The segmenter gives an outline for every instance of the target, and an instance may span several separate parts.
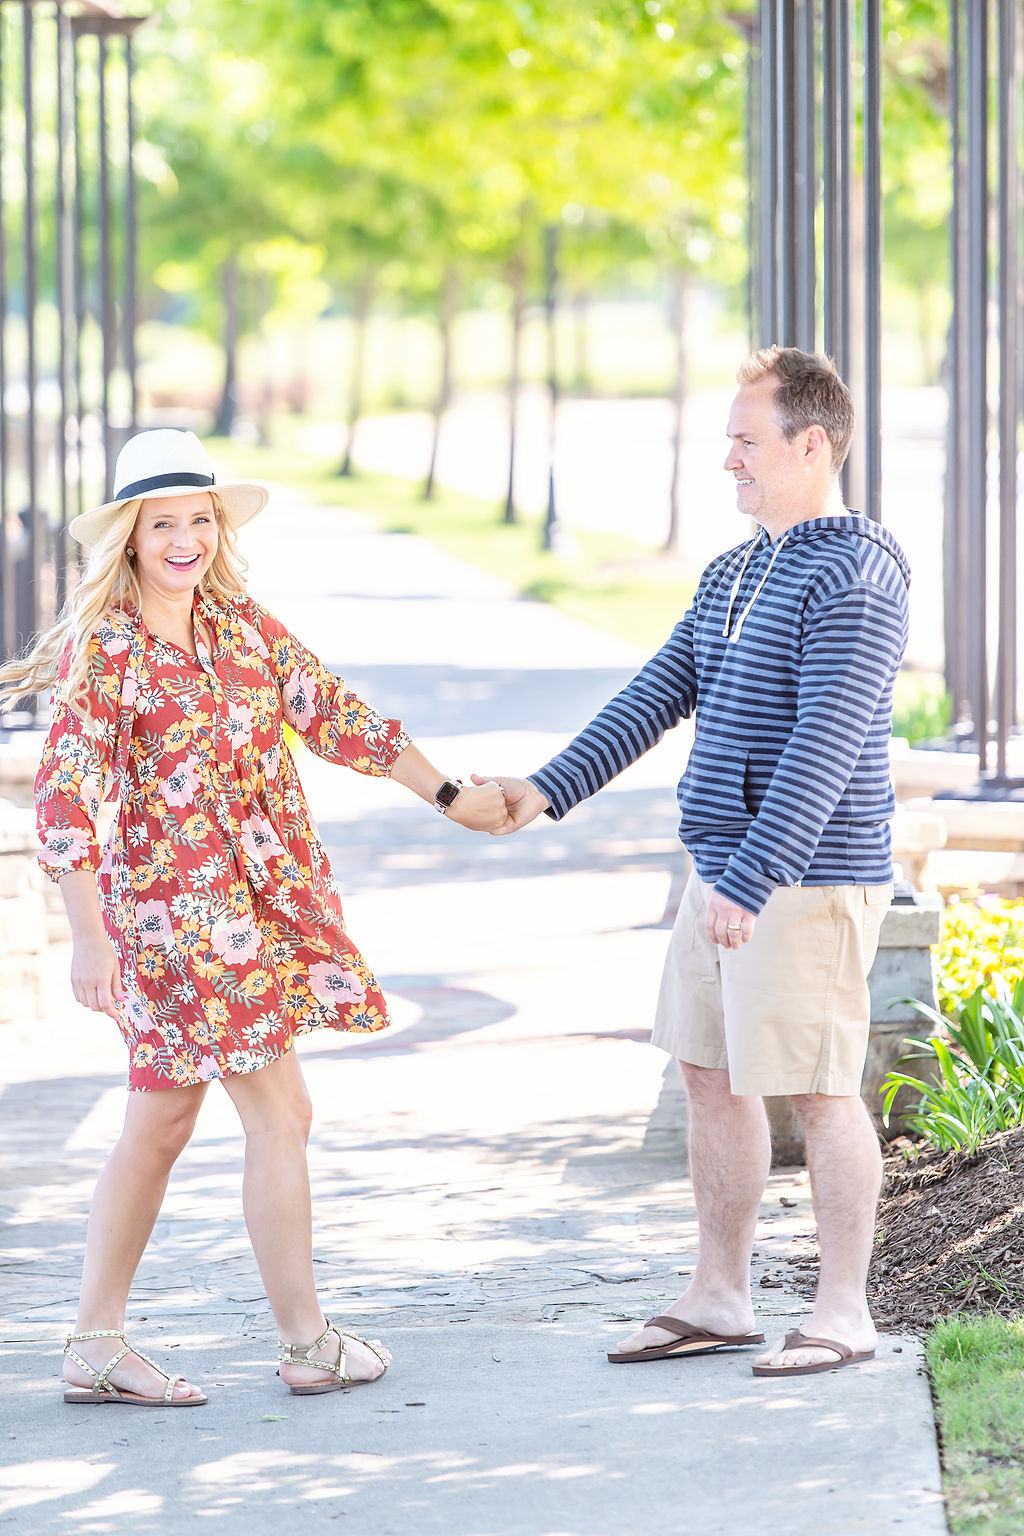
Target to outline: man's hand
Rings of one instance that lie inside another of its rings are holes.
[[[472,778],[474,785],[482,785],[489,782],[495,782],[504,793],[507,816],[505,824],[493,831],[493,835],[504,835],[518,830],[528,824],[549,807],[550,802],[530,781],[520,778],[495,776],[490,780],[473,773]]]
[[[709,899],[706,916],[706,928],[713,941],[722,947],[738,948],[752,938],[756,919],[754,915],[713,891]]]

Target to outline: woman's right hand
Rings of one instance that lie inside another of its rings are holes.
[[[118,961],[113,947],[105,933],[90,933],[74,938],[71,971],[71,983],[74,999],[87,1008],[105,1013],[116,1021],[119,1013],[118,1005],[125,997]]]

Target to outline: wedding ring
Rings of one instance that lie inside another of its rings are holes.
[[[742,931],[742,924],[726,924],[727,931]]]

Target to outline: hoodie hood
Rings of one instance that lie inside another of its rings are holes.
[[[904,552],[890,533],[879,523],[859,512],[850,511],[843,514],[810,519],[795,525],[779,538],[786,538],[788,543],[800,542],[826,538],[836,533],[850,534],[878,545],[888,553],[896,563],[908,589],[910,582],[910,568]],[[767,540],[767,532],[762,528],[758,534]]]
[[[738,642],[745,622],[767,583],[777,559],[787,546],[812,543],[817,540],[832,542],[837,535],[853,536],[876,544],[888,554],[896,564],[905,587],[909,589],[910,569],[905,554],[890,533],[879,524],[859,513],[849,512],[840,515],[832,515],[806,520],[786,530],[773,541],[763,525],[748,543],[740,569],[731,588],[727,612],[722,634],[731,643]],[[752,593],[734,620],[734,613],[745,574],[753,556],[770,549],[771,556]],[[822,557],[827,560],[833,552],[823,548]]]

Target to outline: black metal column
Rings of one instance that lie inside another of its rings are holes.
[[[995,690],[996,749],[996,780],[1005,780],[1008,774],[1007,751],[1008,739],[1017,717],[1017,489],[1018,433],[1021,409],[1017,350],[1020,332],[1018,283],[1019,227],[1018,0],[998,0],[998,116],[999,140],[998,231],[999,263],[998,304],[999,322],[999,494],[998,630]]]
[[[45,526],[38,496],[36,327],[38,296],[35,177],[34,8],[26,3],[23,18],[23,71],[22,75],[25,181],[23,227],[26,357],[25,372],[26,406],[24,449],[27,485],[27,504],[25,508],[28,538],[28,601],[26,612],[28,632],[38,628],[41,605],[40,579],[45,550]],[[22,634],[19,639],[26,640],[29,634]]]
[[[881,279],[882,243],[881,145],[882,123],[881,84],[881,33],[880,0],[862,0],[863,48],[863,96],[862,103],[863,137],[864,273],[864,356],[863,401],[859,432],[864,460],[865,503],[862,510],[878,521],[881,517],[882,476],[881,457]]]
[[[988,217],[989,37],[987,0],[976,0],[966,6],[966,115],[967,149],[965,291],[959,296],[966,318],[966,352],[961,361],[966,370],[966,398],[963,405],[966,434],[966,515],[967,549],[966,587],[969,616],[967,693],[978,749],[980,774],[987,772],[989,729],[987,546],[987,445],[989,420],[987,352],[988,338]]]
[[[779,320],[776,277],[778,261],[778,117],[779,105],[776,14],[777,0],[762,0],[760,12],[760,60],[761,64],[760,109],[760,179],[759,198],[760,220],[758,294],[759,346],[769,345],[777,339]]]
[[[948,401],[943,553],[944,639],[946,688],[952,701],[955,723],[969,714],[969,668],[967,641],[969,624],[966,577],[968,558],[966,506],[967,482],[965,361],[967,354],[968,309],[966,304],[967,238],[966,154],[964,127],[964,0],[950,0],[950,135],[952,174],[951,270],[952,309],[947,346],[947,395]]]
[[[815,145],[817,140],[815,91],[816,75],[816,36],[814,0],[796,0],[793,25],[795,128],[794,185],[794,259],[792,266],[795,279],[792,334],[796,345],[809,352],[815,349],[817,284],[816,227],[817,194]]]
[[[8,310],[7,244],[5,222],[0,215],[0,654],[9,655],[15,646],[15,619],[14,554],[8,536],[8,467],[10,462],[7,411],[7,393],[8,381],[6,339],[6,326]],[[0,6],[0,167],[7,149],[4,132],[6,43],[3,10]]]

